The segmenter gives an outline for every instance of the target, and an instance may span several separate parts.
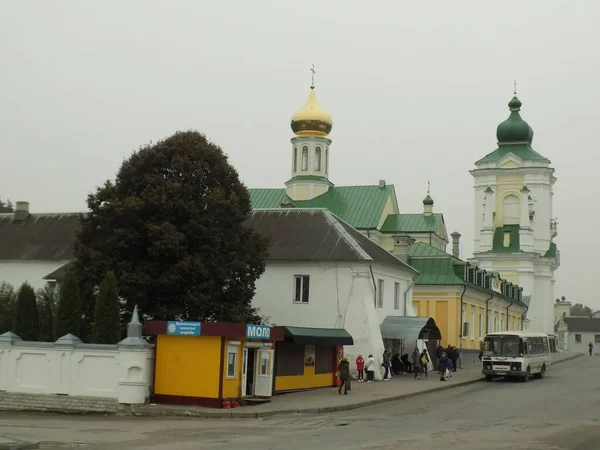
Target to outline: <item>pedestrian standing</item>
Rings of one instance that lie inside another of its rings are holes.
[[[589,356],[592,356],[593,352],[593,345],[590,341],[589,346]]]
[[[339,364],[338,371],[339,369],[339,375],[341,382],[338,391],[341,396],[342,392],[342,388],[344,388],[344,395],[347,395],[350,386],[349,382],[350,374],[350,365],[348,359],[345,357],[343,357]]]
[[[385,371],[383,379],[383,381],[389,381],[390,363],[389,352],[384,350],[382,358],[383,359],[382,366],[383,367]]]
[[[367,374],[367,383],[372,383],[374,379],[375,363],[375,362],[374,358],[372,354],[369,354],[368,358],[365,365],[365,370]]]
[[[424,373],[426,379],[428,376],[428,366],[429,362],[430,362],[428,353],[426,348],[424,348],[420,355],[420,359],[422,366],[422,373]]]
[[[364,378],[365,359],[359,354],[356,359],[356,363],[358,374],[358,382],[360,383],[365,381]]]
[[[421,370],[420,353],[417,347],[415,347],[412,357],[414,369],[414,379],[419,380],[421,380]]]

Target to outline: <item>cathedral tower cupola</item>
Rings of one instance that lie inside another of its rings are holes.
[[[308,100],[292,117],[290,125],[294,135],[291,140],[292,144],[292,178],[286,182],[286,193],[291,199],[299,201],[310,200],[323,194],[333,185],[329,180],[329,149],[331,142],[328,136],[333,126],[333,121],[330,115],[319,104],[316,97],[314,78],[316,73],[313,65],[311,69],[312,78]]]
[[[533,130],[529,124],[524,120],[522,118],[520,114],[522,103],[516,95],[516,88],[515,86],[514,95],[508,104],[510,115],[505,121],[498,125],[496,134],[498,143],[499,146],[515,144],[526,144],[531,145],[533,138]]]
[[[431,216],[433,213],[433,209],[434,201],[431,196],[430,193],[430,183],[428,180],[427,194],[423,201],[423,208],[424,210],[423,214],[426,216]]]

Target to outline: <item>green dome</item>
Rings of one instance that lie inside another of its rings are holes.
[[[423,205],[428,206],[433,206],[434,204],[434,202],[429,193],[423,201]]]
[[[497,140],[500,145],[505,144],[527,143],[531,145],[533,138],[533,129],[521,117],[519,112],[522,105],[522,102],[515,96],[508,104],[511,113],[508,119],[501,123],[497,128]]]

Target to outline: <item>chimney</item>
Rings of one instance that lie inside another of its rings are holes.
[[[29,203],[24,201],[17,201],[15,205],[14,215],[13,217],[13,221],[22,221],[26,220],[29,216]]]
[[[452,240],[452,254],[455,258],[459,259],[460,257],[460,240],[461,234],[456,231],[451,234]]]
[[[379,187],[382,188],[386,187],[386,181],[384,180],[379,180]]]
[[[406,262],[408,261],[408,249],[411,244],[415,242],[415,239],[406,235],[401,236],[393,236],[394,242],[394,247],[392,253],[397,257],[402,260]]]

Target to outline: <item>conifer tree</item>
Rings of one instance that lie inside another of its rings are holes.
[[[24,340],[31,341],[39,341],[40,331],[35,292],[32,287],[26,281],[20,288],[17,296],[15,316],[14,321],[13,332],[19,336]]]
[[[12,285],[3,281],[0,285],[0,334],[10,331],[12,331],[14,324],[16,308],[16,294]]]
[[[58,309],[55,324],[55,338],[57,339],[69,333],[79,337],[81,318],[81,305],[78,281],[74,272],[70,270],[66,275],[60,287],[59,296]]]
[[[95,309],[92,339],[92,343],[107,344],[117,344],[121,339],[120,305],[117,288],[116,279],[113,272],[109,271],[106,275],[99,288],[95,303]]]

